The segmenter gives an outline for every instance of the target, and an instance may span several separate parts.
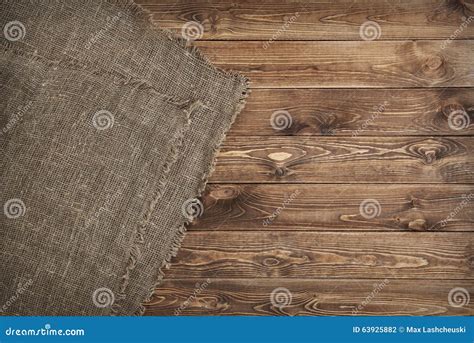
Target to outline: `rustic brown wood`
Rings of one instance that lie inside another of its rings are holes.
[[[269,1],[239,0],[215,1],[202,0],[194,1],[178,1],[174,0],[158,1],[139,0],[139,3],[152,13],[152,19],[157,25],[180,32],[183,25],[189,21],[196,21],[202,24],[204,29],[203,39],[249,40],[362,40],[359,32],[360,26],[367,21],[376,21],[380,26],[380,39],[414,39],[418,38],[445,39],[452,36],[459,39],[474,38],[474,27],[468,25],[456,35],[453,34],[464,24],[462,20],[474,14],[469,1],[409,0],[397,1],[380,1],[376,0],[364,1],[345,0],[341,1],[310,1],[304,0],[287,2],[275,0]]]
[[[413,137],[409,138],[401,137],[302,137],[228,137],[218,157],[215,171],[210,180],[215,183],[224,182],[228,183],[251,182],[308,182],[331,183],[432,183],[436,182],[455,183],[472,183],[474,179],[474,157],[472,153],[474,146],[474,139],[470,137]]]
[[[446,89],[254,89],[244,109],[230,130],[229,135],[240,136],[256,135],[260,136],[305,135],[363,136],[392,135],[473,135],[474,125],[469,125],[464,128],[460,126],[450,127],[448,119],[456,111],[462,111],[469,120],[474,123],[474,88],[450,88]],[[278,111],[288,111],[292,124],[284,127],[271,124],[272,114]]]
[[[474,235],[454,232],[386,232],[366,233],[340,232],[335,233],[321,232],[291,232],[287,231],[235,232],[189,232],[185,238],[179,253],[167,274],[167,278],[266,278],[270,277],[301,278],[383,278],[470,279],[474,278],[473,263],[474,259],[473,250]]]
[[[459,308],[448,305],[448,294],[454,287],[463,287],[473,295],[474,235],[473,174],[474,86],[473,52],[474,48],[474,3],[470,0],[331,1],[303,0],[282,1],[274,0],[196,0],[140,0],[156,24],[181,34],[184,23],[194,21],[203,24],[203,35],[194,43],[210,60],[223,69],[241,71],[251,79],[252,93],[219,153],[215,171],[203,198],[204,214],[191,225],[179,253],[147,308],[147,315],[172,315],[185,302],[178,315],[474,315],[473,301]],[[271,304],[270,295],[276,287],[285,287],[292,292],[292,303],[280,309]],[[377,200],[381,210],[373,218],[361,215],[360,204],[367,199]],[[366,21],[377,22],[376,40],[366,41],[359,31]],[[292,124],[281,128],[270,120],[276,111],[287,111]],[[459,131],[448,124],[453,112],[461,113],[467,124]],[[365,304],[366,300],[386,277],[389,281]]]
[[[472,62],[473,40],[452,41],[449,47],[443,50],[441,41],[412,41],[314,42],[274,42],[270,48],[264,49],[261,42],[215,41],[199,41],[195,44],[213,62],[221,68],[239,70],[251,79],[253,88],[329,88],[434,87],[474,87],[474,71]]]
[[[329,315],[474,315],[474,307],[472,302],[461,307],[449,306],[448,297],[450,290],[456,287],[462,287],[474,294],[473,282],[456,280],[438,280],[434,282],[423,280],[400,280],[379,278],[371,280],[349,279],[334,280],[320,279],[309,280],[299,279],[250,279],[224,280],[220,279],[172,280],[165,280],[162,286],[156,290],[152,299],[146,307],[146,315],[316,315],[320,316]],[[288,306],[278,307],[271,303],[271,292],[279,287],[285,287],[291,294],[291,301]]]
[[[281,185],[261,184],[215,184],[208,186],[203,198],[204,210],[203,215],[195,220],[189,229],[193,231],[226,231],[233,230],[240,231],[277,230],[366,231],[474,231],[474,185],[398,185],[371,185],[285,184]],[[369,219],[363,216],[359,208],[365,199],[373,199],[380,204],[380,210],[375,218]]]

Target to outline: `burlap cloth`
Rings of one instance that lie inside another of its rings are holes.
[[[2,1],[0,5],[0,26],[2,33],[0,51],[0,169],[0,203],[3,207],[0,216],[0,313],[8,315],[127,315],[144,313],[142,303],[148,299],[163,276],[162,270],[177,251],[190,217],[201,209],[195,199],[203,190],[220,144],[247,96],[247,80],[239,74],[223,72],[214,67],[184,39],[175,38],[168,32],[153,27],[146,12],[131,1]]]

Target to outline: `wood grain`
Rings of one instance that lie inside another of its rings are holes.
[[[331,1],[305,0],[280,1],[222,0],[210,1],[140,0],[155,24],[181,34],[185,23],[195,21],[203,25],[203,35],[193,43],[218,67],[240,71],[250,78],[252,91],[245,109],[238,117],[218,155],[216,167],[203,198],[204,214],[191,225],[179,253],[147,308],[148,315],[474,315],[473,302],[457,308],[448,304],[448,294],[454,287],[463,287],[473,295],[474,185],[474,66],[472,62],[474,47],[474,2],[470,0]],[[287,288],[293,296],[290,305],[279,309],[270,302],[270,293],[278,287]],[[381,206],[374,217],[362,215],[360,205],[366,199],[374,199]],[[376,39],[371,41],[361,34],[361,26],[368,21],[376,22]],[[291,124],[280,128],[271,117],[284,110]],[[454,113],[461,113],[466,124],[460,129],[449,124]],[[383,288],[371,297],[383,281]]]
[[[366,233],[340,232],[336,233],[324,232],[290,232],[286,231],[236,232],[189,232],[185,238],[182,246],[167,275],[169,279],[194,278],[279,278],[386,278],[473,279],[474,252],[473,247],[474,235],[454,232],[423,232],[386,232]]]
[[[161,287],[157,289],[151,301],[147,304],[145,315],[297,315],[315,315],[320,316],[335,315],[474,315],[474,307],[472,302],[462,307],[454,307],[449,305],[448,298],[449,291],[456,287],[462,287],[474,294],[473,282],[454,280],[438,280],[434,282],[427,282],[423,280],[399,280],[382,278],[370,280],[350,279],[333,280],[321,279],[306,280],[302,279],[227,279],[165,280]],[[291,294],[291,301],[288,306],[280,307],[274,306],[271,301],[271,292],[279,287],[285,287]]]
[[[253,137],[228,137],[221,151],[218,155],[215,171],[209,181],[215,183],[266,182],[279,183],[286,182],[349,183],[470,183],[474,182],[474,157],[471,152],[474,148],[474,139],[470,137],[414,137],[408,138],[400,137],[268,137],[264,139]]]
[[[243,111],[239,115],[229,134],[236,136],[308,135],[329,136],[426,135],[473,135],[474,125],[449,127],[449,118],[453,118],[457,113],[461,113],[474,124],[474,88],[448,88],[446,89],[254,89]],[[291,119],[291,125],[285,126],[271,125],[272,114],[278,111],[287,111]]]
[[[368,231],[474,231],[474,185],[372,185],[284,184],[280,185],[262,184],[216,184],[208,186],[202,201],[204,205],[203,215],[195,220],[189,229],[193,231],[239,231],[278,230]],[[380,204],[378,215],[370,219],[363,216],[360,207],[365,199],[373,199]]]
[[[364,1],[345,0],[341,1],[316,1],[298,0],[289,2],[274,0],[269,1],[237,0],[218,1],[214,0],[183,1],[169,0],[164,1],[140,0],[139,3],[152,13],[152,19],[157,25],[180,32],[183,25],[189,21],[196,21],[202,24],[204,29],[203,39],[248,40],[270,40],[274,37],[279,40],[362,40],[359,32],[360,26],[367,21],[376,21],[380,26],[380,39],[446,39],[454,34],[461,26],[465,18],[473,14],[471,1],[406,0],[393,2],[372,0]],[[454,37],[459,39],[474,38],[474,28],[469,25]]]
[[[402,87],[474,87],[474,66],[472,62],[473,40],[452,41],[449,47],[443,50],[441,41],[411,41],[315,42],[274,42],[270,48],[264,49],[261,42],[215,41],[199,41],[194,44],[216,65],[227,70],[231,69],[240,71],[250,78],[252,88],[365,88]]]

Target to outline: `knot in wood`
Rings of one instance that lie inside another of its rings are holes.
[[[417,219],[410,221],[408,224],[409,229],[419,231],[425,230],[426,228],[426,220],[424,219]]]
[[[443,64],[443,60],[442,57],[438,56],[429,57],[425,64],[428,68],[432,70],[436,70],[440,68]]]
[[[281,177],[285,176],[287,172],[285,168],[283,167],[277,167],[275,170],[275,174],[277,177]]]

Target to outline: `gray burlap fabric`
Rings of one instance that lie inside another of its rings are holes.
[[[143,312],[142,304],[162,277],[162,271],[179,247],[186,223],[211,171],[215,154],[226,132],[243,105],[247,92],[247,81],[243,76],[217,70],[194,49],[187,47],[187,42],[151,26],[146,13],[131,1],[0,1],[0,26],[3,30],[0,54],[0,158],[0,202],[3,208],[0,218],[0,310],[2,314],[39,315],[129,315]]]

